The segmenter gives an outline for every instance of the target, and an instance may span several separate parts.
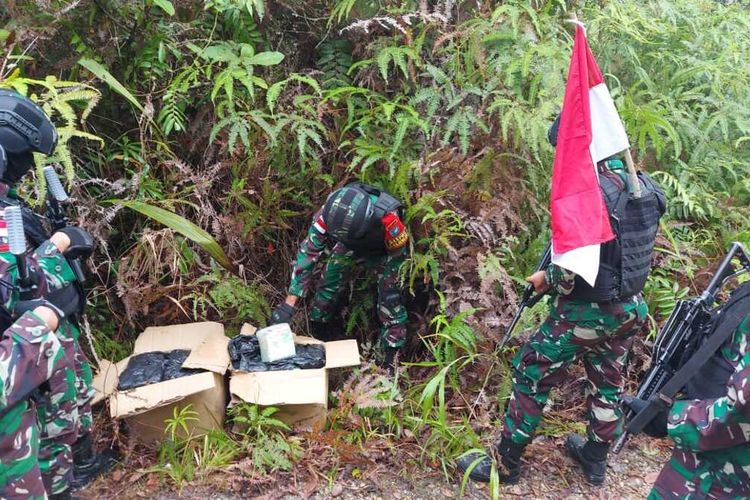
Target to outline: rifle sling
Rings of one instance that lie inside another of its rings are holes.
[[[731,299],[732,307],[725,311],[719,325],[703,344],[695,353],[664,385],[656,394],[651,396],[646,407],[633,417],[627,426],[627,431],[631,433],[638,433],[659,413],[671,406],[673,402],[672,398],[696,375],[703,366],[725,342],[748,314],[748,306],[750,306],[750,286],[746,286],[738,297]]]

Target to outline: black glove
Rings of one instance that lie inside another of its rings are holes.
[[[292,306],[285,302],[280,303],[273,311],[269,320],[269,326],[282,323],[290,323],[295,312],[296,308]]]
[[[79,258],[84,259],[88,258],[93,252],[95,246],[93,238],[87,231],[77,227],[66,227],[60,230],[60,231],[68,236],[71,242],[70,246],[68,248],[64,253],[65,256],[71,259],[75,259]]]
[[[654,418],[643,428],[643,432],[652,437],[657,438],[662,438],[667,436],[668,409],[665,408],[654,416]],[[636,414],[643,410],[648,405],[647,401],[628,395],[624,395],[621,399],[622,404]]]
[[[53,310],[60,320],[73,314],[79,311],[80,304],[80,297],[76,289],[71,284],[59,290],[55,290],[47,294],[46,297],[34,299],[18,301],[15,306],[13,312],[16,319],[26,312],[41,306],[46,306]]]

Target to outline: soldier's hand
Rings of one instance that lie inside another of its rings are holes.
[[[546,277],[546,272],[542,270],[536,272],[530,276],[524,279],[526,282],[531,284],[534,288],[537,293],[544,293],[549,290],[550,286],[547,282]]]
[[[296,308],[286,302],[282,302],[281,304],[276,307],[273,311],[269,320],[269,325],[273,325],[283,323],[290,323],[295,312]]]
[[[43,320],[49,330],[55,331],[59,323],[59,318],[57,314],[53,309],[46,306],[38,306],[33,309],[33,311],[37,316]]]
[[[668,433],[667,429],[668,409],[664,409],[655,415],[653,419],[643,428],[643,432],[652,437],[657,438],[661,438],[666,437]],[[622,405],[629,409],[636,414],[645,409],[648,404],[648,402],[642,399],[637,398],[630,395],[623,395],[621,399]]]
[[[66,227],[57,232],[53,237],[60,234],[66,235],[70,242],[66,249],[61,249],[65,256],[73,259],[80,258],[85,259],[89,257],[93,252],[95,245],[93,238],[87,231],[77,227]]]
[[[79,310],[79,304],[80,298],[75,288],[70,285],[61,289],[52,291],[42,298],[19,301],[15,304],[13,311],[14,317],[19,317],[24,313],[30,310],[34,310],[41,307],[47,308],[54,312],[58,319],[60,320],[73,314]]]

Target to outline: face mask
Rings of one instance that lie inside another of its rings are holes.
[[[6,165],[2,172],[0,172],[0,180],[12,187],[34,166],[33,154],[29,151],[24,153],[16,154],[8,154]]]

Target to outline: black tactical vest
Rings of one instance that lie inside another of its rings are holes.
[[[384,228],[382,224],[382,219],[388,212],[396,212],[402,219],[404,206],[400,201],[390,194],[374,187],[360,182],[353,182],[345,187],[357,189],[368,195],[373,195],[377,197],[373,210],[367,219],[362,222],[368,226],[362,237],[356,239],[348,238],[338,238],[337,240],[353,251],[358,254],[380,254],[386,252],[384,236]]]
[[[630,194],[621,178],[606,168],[603,172],[600,168],[600,183],[610,218],[611,226],[617,238],[601,245],[599,270],[596,281],[593,287],[580,277],[576,275],[574,291],[568,297],[593,302],[604,302],[624,300],[637,294],[642,291],[649,273],[651,264],[651,257],[660,218],[666,208],[665,196],[659,188],[645,172],[637,172],[641,188],[641,198],[635,198]]]

